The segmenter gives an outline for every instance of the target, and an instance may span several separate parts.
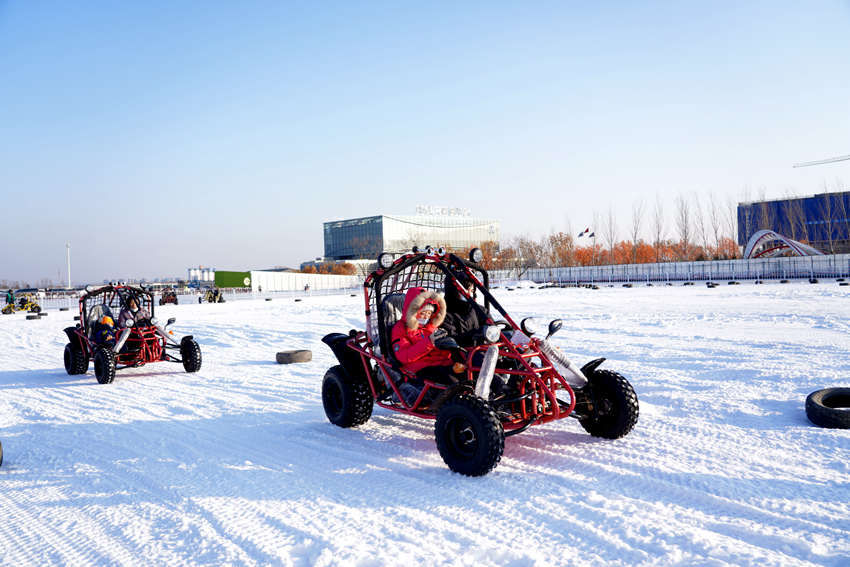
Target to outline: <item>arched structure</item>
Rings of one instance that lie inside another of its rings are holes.
[[[754,258],[771,257],[780,255],[790,251],[799,256],[806,256],[823,255],[823,253],[811,246],[807,245],[786,237],[771,230],[760,230],[752,235],[747,245],[744,254],[744,258]]]

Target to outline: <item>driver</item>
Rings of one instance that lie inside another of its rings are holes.
[[[412,287],[406,293],[403,305],[403,316],[393,327],[391,333],[391,347],[395,356],[402,365],[402,369],[421,377],[447,373],[453,363],[450,351],[435,348],[434,341],[441,335],[434,333],[443,322],[446,312],[446,303],[441,295],[421,287]]]
[[[455,273],[455,278],[447,277],[445,281],[445,300],[447,312],[445,319],[440,328],[444,330],[462,346],[470,346],[473,342],[475,336],[486,323],[479,310],[474,306],[476,287],[465,272]],[[466,290],[470,297],[469,299],[463,296],[455,284],[455,280]]]
[[[125,302],[125,307],[120,311],[118,322],[120,328],[124,328],[127,320],[133,321],[135,327],[143,323],[147,324],[151,316],[149,312],[144,308],[140,308],[137,299],[133,296],[128,296]]]

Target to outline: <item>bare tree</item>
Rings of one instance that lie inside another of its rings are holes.
[[[654,240],[653,244],[656,252],[656,262],[660,261],[661,244],[664,237],[664,219],[663,202],[660,195],[656,194],[653,216],[653,232]]]
[[[632,204],[632,223],[631,227],[632,247],[632,263],[637,264],[637,254],[640,231],[644,213],[645,205],[643,200],[639,199]]]
[[[693,193],[694,205],[694,216],[696,224],[696,235],[700,240],[700,246],[702,250],[701,256],[704,258],[707,256],[706,252],[708,240],[708,235],[707,226],[703,209],[698,193]]]
[[[709,196],[709,218],[713,239],[715,251],[719,251],[720,247],[721,231],[721,222],[719,206],[715,193],[711,192]]]
[[[679,254],[679,259],[685,261],[689,260],[689,255],[690,241],[692,233],[690,205],[688,199],[680,194],[676,199],[676,224],[678,232],[680,249]]]
[[[614,247],[617,242],[617,230],[616,221],[614,215],[613,206],[609,204],[608,211],[604,221],[603,235],[608,246],[609,252],[609,263],[614,265]]]
[[[836,180],[836,196],[835,208],[837,239],[836,248],[839,253],[847,252],[847,248],[850,240],[850,218],[848,218],[848,208],[847,200],[848,196],[847,193],[842,191],[843,184],[840,180]]]
[[[738,204],[732,195],[727,198],[724,219],[724,233],[735,242],[738,242]]]
[[[823,225],[826,231],[826,242],[828,247],[829,254],[835,254],[833,234],[834,222],[834,206],[832,197],[826,184],[824,184],[824,193],[818,196],[818,208]]]

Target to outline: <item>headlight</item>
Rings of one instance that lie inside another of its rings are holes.
[[[473,248],[470,252],[469,258],[471,262],[476,263],[480,263],[483,259],[483,253],[480,248]]]
[[[386,269],[390,268],[394,261],[392,253],[383,253],[378,256],[378,263],[381,268]]]
[[[530,337],[535,334],[539,332],[540,328],[536,320],[530,317],[522,320],[520,326],[524,334]]]
[[[126,319],[124,322],[123,326],[127,328],[133,327],[134,321],[130,319]]]
[[[426,246],[425,250],[426,254],[430,256],[434,254],[434,250],[432,246],[428,245],[430,246]]]
[[[497,342],[500,338],[501,331],[499,327],[495,325],[490,325],[485,328],[484,336],[487,342],[493,343]]]

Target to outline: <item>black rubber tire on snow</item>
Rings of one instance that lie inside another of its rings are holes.
[[[582,427],[593,436],[611,439],[618,439],[629,433],[637,422],[639,414],[639,405],[637,396],[629,382],[621,374],[608,370],[596,369],[586,374],[589,384],[583,390],[576,393],[580,396],[589,396],[593,409],[592,415],[579,421]]]
[[[807,397],[805,406],[807,416],[811,422],[819,426],[827,428],[850,429],[850,388],[828,388],[813,392]]]
[[[330,368],[325,374],[322,384],[322,399],[325,412],[330,422],[340,427],[347,428],[359,426],[367,422],[371,416],[373,408],[373,398],[367,382],[362,377],[351,377],[340,364]]]
[[[500,461],[504,448],[504,431],[500,421],[486,401],[474,395],[466,393],[455,396],[440,406],[435,423],[435,438],[438,449],[445,463],[452,471],[468,476],[482,476],[490,472]]]
[[[104,347],[100,347],[95,350],[93,359],[95,375],[99,384],[108,384],[113,382],[116,371],[116,365],[115,354],[111,349]]]
[[[182,361],[184,368],[187,373],[197,372],[201,368],[202,360],[201,350],[197,342],[192,339],[185,339],[181,341],[180,349]]]
[[[41,312],[41,308],[39,305],[35,305],[31,308],[30,312],[32,313],[36,313],[37,314]]]
[[[35,314],[27,314],[26,316],[26,320],[36,320],[40,319],[39,315]]]
[[[308,362],[312,360],[312,351],[308,350],[294,350],[290,351],[283,351],[276,353],[276,362],[280,364],[287,364]]]
[[[78,375],[87,373],[89,361],[87,357],[79,346],[71,343],[65,345],[64,354],[64,365],[68,375]]]

